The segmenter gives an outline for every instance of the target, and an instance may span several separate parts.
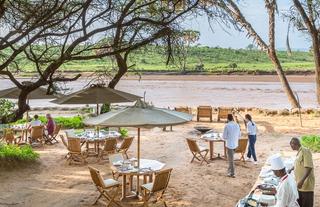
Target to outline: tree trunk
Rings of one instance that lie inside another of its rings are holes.
[[[312,38],[313,51],[315,66],[315,70],[316,88],[316,92],[317,102],[319,106],[320,104],[320,53],[318,33],[316,32],[311,34]]]
[[[12,121],[16,121],[23,118],[23,114],[27,111],[31,109],[30,108],[28,104],[27,103],[27,97],[30,92],[28,91],[30,90],[25,89],[21,89],[21,92],[18,99],[18,108],[15,112],[15,115],[13,119],[15,119]]]
[[[113,88],[113,90],[118,83],[122,77],[124,75],[125,75],[128,70],[128,66],[125,59],[119,54],[115,55],[115,56],[118,67],[118,71],[116,75],[115,75],[108,85],[109,88]]]
[[[275,51],[269,50],[268,53],[268,55],[270,59],[274,65],[279,78],[281,83],[284,90],[287,95],[288,99],[291,104],[292,107],[295,108],[299,108],[300,106],[293,92],[285,75],[281,65],[276,55]]]
[[[300,108],[300,106],[292,90],[286,77],[282,67],[276,53],[275,44],[275,18],[276,0],[268,1],[270,0],[265,0],[265,4],[268,11],[269,29],[268,35],[269,41],[269,46],[267,51],[270,59],[274,65],[279,78],[282,85],[290,103],[292,108]]]

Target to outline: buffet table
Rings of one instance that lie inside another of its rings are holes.
[[[268,161],[266,161],[263,167],[262,167],[258,177],[249,194],[244,198],[240,200],[236,207],[243,207],[245,203],[246,199],[252,199],[256,201],[257,201],[258,205],[256,206],[274,206],[276,202],[276,200],[275,195],[267,195],[272,193],[268,192],[268,190],[264,190],[260,189],[261,187],[266,188],[275,188],[278,186],[279,182],[279,178],[277,178],[274,174]],[[281,155],[287,170],[291,169],[293,167],[294,159],[294,155],[296,154],[287,152],[285,153],[281,153]]]

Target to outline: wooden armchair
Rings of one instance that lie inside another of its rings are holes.
[[[47,140],[46,139],[47,143],[52,144],[58,143],[58,140],[56,139],[61,129],[61,125],[56,125],[54,131],[52,135],[48,135]]]
[[[116,153],[117,149],[117,142],[116,138],[106,138],[104,144],[104,146],[102,150],[100,150],[98,157],[98,161],[101,161],[99,160],[103,159],[103,157],[107,155]]]
[[[190,107],[176,107],[175,110],[176,111],[185,113],[192,114],[192,111]]]
[[[117,201],[115,199],[120,190],[120,183],[117,181],[113,179],[103,179],[98,169],[88,166],[92,180],[100,194],[95,201],[93,205],[97,204],[98,200],[102,197],[103,197],[109,202],[105,204],[107,205],[105,206],[112,206],[112,204],[114,204],[121,207],[122,205]]]
[[[63,144],[68,151],[68,152],[65,157],[66,158],[68,158],[70,155],[68,148],[68,143],[66,139],[63,135],[60,135],[60,138]]]
[[[85,153],[81,151],[81,142],[79,138],[74,138],[68,137],[68,143],[67,148],[69,152],[68,151],[69,156],[67,159],[68,164],[71,165],[72,163],[81,164],[85,164],[86,162],[86,157],[87,157]]]
[[[4,129],[3,132],[3,139],[5,143],[10,144],[16,144],[16,139],[14,135],[14,133],[12,129],[6,128],[8,129]]]
[[[210,122],[212,122],[212,113],[213,111],[211,106],[199,106],[197,109],[197,120],[199,123],[201,117],[202,118],[209,118]]]
[[[209,163],[206,158],[207,154],[208,154],[209,150],[204,148],[200,148],[197,143],[196,140],[189,138],[188,138],[186,139],[190,150],[193,156],[191,163],[196,159],[199,161],[201,161],[200,165],[202,165],[205,161],[208,165]]]
[[[123,153],[126,157],[128,160],[129,158],[127,152],[129,149],[133,141],[134,137],[126,137],[122,142],[118,148],[117,146],[117,152],[119,152]]]
[[[247,138],[242,138],[244,139],[239,139],[239,146],[235,149],[235,153],[239,153],[240,154],[240,158],[239,161],[241,161],[245,162],[245,158],[244,156],[247,148],[248,140]]]
[[[228,114],[232,114],[233,110],[233,108],[219,107],[218,108],[217,121],[219,122],[221,119],[225,119],[226,121]]]
[[[153,183],[147,183],[141,186],[141,188],[142,192],[141,192],[143,200],[143,206],[146,207],[148,206],[148,203],[152,195],[157,195],[157,197],[156,201],[163,201],[165,207],[166,206],[167,207],[167,205],[163,197],[164,194],[168,186],[172,170],[173,169],[166,169],[168,170],[163,170],[155,173],[155,178]]]
[[[30,144],[34,143],[32,142],[37,142],[41,145],[43,145],[45,141],[44,136],[44,126],[35,126],[31,128],[30,140]]]

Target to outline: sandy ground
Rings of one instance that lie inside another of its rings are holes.
[[[261,167],[270,154],[281,151],[291,151],[289,144],[290,137],[313,133],[319,133],[318,124],[318,118],[311,116],[304,115],[304,127],[299,127],[298,116],[283,116],[265,117],[261,115],[253,115],[259,127],[259,132],[257,144],[257,151],[260,165],[255,165],[249,162],[236,164],[236,178],[226,178],[227,162],[222,160],[215,161],[207,165],[199,166],[199,163],[189,163],[192,157],[185,142],[185,137],[198,137],[192,127],[199,125],[210,126],[220,132],[225,124],[221,123],[193,122],[180,126],[175,126],[173,132],[164,132],[158,128],[142,131],[142,157],[157,160],[166,163],[166,167],[174,168],[172,177],[165,197],[168,201],[169,206],[184,207],[205,207],[209,206],[222,207],[233,207],[239,199],[249,193],[258,176]],[[46,146],[41,149],[37,149],[41,156],[39,166],[7,171],[0,169],[0,206],[33,207],[60,207],[64,206],[73,207],[79,206],[84,207],[90,206],[98,194],[90,178],[87,166],[68,166],[63,158],[67,151],[61,143],[60,143],[53,146]],[[105,162],[98,164],[95,159],[90,158],[89,163],[102,171],[105,177],[111,177],[109,164]],[[320,206],[320,181],[316,177],[315,206]],[[314,153],[315,175],[320,174],[320,153]],[[136,151],[136,141],[128,154],[135,157]],[[124,203],[123,206],[142,206],[138,203]],[[136,131],[132,129],[129,134],[135,135]],[[209,146],[204,142],[199,142],[204,146]],[[103,206],[101,203],[96,206]]]

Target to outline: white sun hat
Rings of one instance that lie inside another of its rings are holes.
[[[285,166],[280,154],[275,154],[271,156],[270,156],[268,160],[271,166],[271,169],[274,170],[280,170],[285,168]]]

